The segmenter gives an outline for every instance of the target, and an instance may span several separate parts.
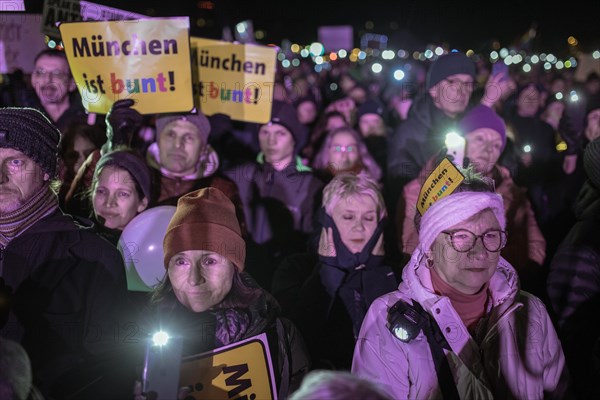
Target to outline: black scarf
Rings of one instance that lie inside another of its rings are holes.
[[[334,245],[336,250],[336,257],[330,257],[319,255],[321,266],[319,273],[321,282],[330,298],[328,309],[329,313],[336,297],[339,296],[352,320],[355,336],[359,332],[362,321],[370,304],[378,297],[396,289],[398,283],[391,267],[384,264],[384,256],[375,256],[372,252],[382,233],[386,222],[385,218],[379,222],[373,234],[360,253],[352,253],[342,242],[340,234],[331,216],[330,217],[322,207],[317,218],[324,228],[332,228]]]

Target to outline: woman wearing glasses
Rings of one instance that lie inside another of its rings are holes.
[[[477,173],[493,180],[496,192],[502,196],[505,209],[506,229],[510,236],[506,246],[500,254],[517,269],[522,288],[538,296],[545,296],[545,280],[542,269],[546,256],[546,241],[536,221],[535,215],[525,189],[515,184],[508,169],[497,162],[506,144],[506,127],[503,119],[488,107],[479,104],[462,118],[458,125],[458,131],[465,137],[465,164],[470,164]],[[434,156],[423,170],[420,176],[407,184],[403,189],[403,194],[397,209],[399,210],[397,220],[398,237],[402,240],[400,250],[405,254],[407,260],[419,243],[419,235],[415,228],[414,219],[417,199],[424,180],[437,163]]]
[[[561,345],[545,307],[537,297],[520,290],[517,272],[499,253],[506,243],[506,220],[502,197],[495,193],[491,181],[467,170],[462,184],[451,194],[433,203],[418,221],[419,243],[403,273],[398,290],[382,296],[373,302],[363,322],[354,354],[352,372],[361,377],[377,382],[394,398],[412,399],[421,398],[474,398],[481,399],[504,398],[539,399],[550,397],[564,398],[568,385],[568,377]]]
[[[377,182],[381,181],[382,173],[381,169],[368,151],[367,147],[361,135],[353,129],[349,127],[343,127],[332,130],[328,133],[312,165],[315,170],[315,174],[328,183],[334,176],[340,172],[345,172],[364,173]]]

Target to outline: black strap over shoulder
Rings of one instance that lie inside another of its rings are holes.
[[[413,300],[411,305],[400,298],[388,311],[388,327],[393,335],[400,340],[407,343],[416,338],[421,330],[426,337],[432,354],[439,385],[445,400],[456,400],[460,399],[444,349],[451,350],[435,319],[427,312],[423,308],[417,301]]]

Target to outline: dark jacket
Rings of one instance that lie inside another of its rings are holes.
[[[243,206],[243,211],[251,240],[247,240],[247,260],[248,270],[264,289],[269,290],[275,266],[285,257],[294,253],[306,251],[309,235],[313,233],[315,213],[319,206],[324,184],[308,170],[298,170],[296,165],[291,165],[281,171],[277,171],[268,163],[253,162],[240,165],[224,173],[237,184]]]
[[[76,398],[122,398],[124,393],[119,391],[119,379],[123,377],[124,381],[131,378],[114,375],[127,374],[125,365],[114,357],[125,354],[120,352],[125,337],[119,337],[122,332],[122,313],[126,311],[126,277],[122,258],[117,249],[88,229],[76,224],[72,218],[58,210],[39,221],[19,236],[13,239],[1,253],[0,275],[13,292],[8,322],[1,330],[2,336],[20,342],[28,353],[32,364],[34,383],[49,399],[62,399],[72,395]]]
[[[388,146],[388,169],[387,174],[389,182],[395,185],[399,185],[398,190],[407,182],[417,177],[419,173],[429,159],[433,156],[444,146],[445,134],[455,126],[455,121],[460,120],[450,118],[435,106],[430,95],[426,93],[415,101],[411,107],[408,118],[400,124],[397,130],[390,136]]]
[[[279,398],[285,398],[299,387],[303,377],[309,368],[309,359],[302,337],[292,322],[280,316],[280,309],[275,299],[267,292],[260,288],[261,296],[243,307],[220,308],[198,313],[185,308],[175,297],[171,291],[158,302],[149,307],[148,315],[153,315],[145,324],[144,337],[150,337],[152,333],[158,329],[165,329],[171,332],[177,332],[182,338],[182,356],[186,357],[203,353],[265,333],[267,337]],[[246,286],[256,288],[257,284],[249,274],[242,272],[241,277]]]
[[[296,165],[291,164],[280,172],[267,163],[252,162],[236,167],[224,173],[237,184],[243,205],[249,232],[256,243],[262,244],[290,231],[295,231],[307,234],[313,232],[313,217],[316,210],[320,206],[318,202],[323,188],[323,182],[316,178],[310,170],[299,171]]]
[[[344,244],[332,218],[322,208],[318,215],[319,224],[325,228],[331,228],[336,252],[335,256],[325,256],[314,253],[296,254],[286,258],[277,268],[272,285],[272,292],[281,305],[284,315],[294,321],[300,330],[308,346],[315,368],[350,369],[355,340],[369,306],[376,298],[397,288],[400,274],[387,264],[384,256],[373,255],[373,251],[381,236],[386,219],[381,220],[378,227],[360,253],[351,253]]]
[[[580,398],[588,398],[599,377],[590,375],[592,364],[591,351],[600,335],[600,315],[598,311],[600,304],[600,236],[597,232],[600,221],[600,191],[587,181],[584,185],[579,194],[576,210],[577,221],[558,248],[551,262],[547,285],[548,295],[557,320],[559,336],[562,340],[566,359],[574,381],[574,386]]]

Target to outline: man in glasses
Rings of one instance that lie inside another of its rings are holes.
[[[476,65],[466,54],[459,52],[451,52],[436,59],[430,66],[427,73],[424,91],[415,98],[409,112],[408,116],[388,138],[386,197],[388,209],[394,212],[403,187],[418,175],[429,159],[444,146],[445,135],[454,129],[457,122],[470,107],[476,76]],[[481,99],[481,103],[490,107],[500,99],[499,93],[503,90],[501,79],[504,75],[491,76],[486,85],[485,95]]]
[[[69,67],[68,61],[64,52],[53,49],[45,49],[36,56],[35,61],[34,69],[31,76],[31,83],[37,98],[30,105],[44,112],[59,129],[62,133],[72,122],[79,122],[84,123],[88,120],[79,96],[76,91],[77,87]]]

